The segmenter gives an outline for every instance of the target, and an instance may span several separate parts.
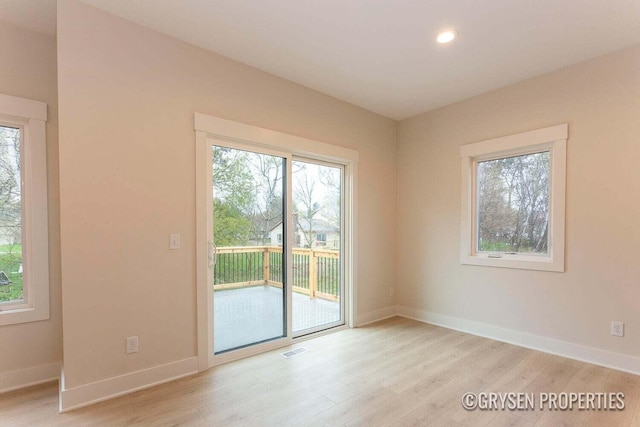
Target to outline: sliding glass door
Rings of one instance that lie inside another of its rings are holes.
[[[299,158],[291,147],[281,147],[280,136],[289,144],[288,136],[271,134],[266,130],[242,126],[237,129],[247,130],[243,137],[225,137],[197,132],[196,136],[197,176],[196,243],[198,295],[198,354],[208,354],[208,361],[200,357],[199,366],[218,364],[262,351],[291,344],[295,338],[346,324],[345,304],[349,295],[344,279],[352,275],[350,264],[352,249],[350,233],[351,213],[345,206],[351,206],[353,183],[353,163],[340,164],[314,158],[309,154]],[[246,136],[259,139],[263,137],[274,144],[245,142]],[[353,161],[358,157],[347,150],[338,150]],[[231,122],[214,120],[222,131]],[[304,145],[308,140],[298,140]]]
[[[214,350],[216,354],[287,336],[287,318],[286,314],[287,288],[285,262],[287,225],[285,205],[286,201],[286,158],[257,151],[250,151],[220,146],[212,146],[213,214],[214,272],[213,276]]]

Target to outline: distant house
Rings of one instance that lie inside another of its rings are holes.
[[[340,231],[338,227],[332,225],[327,221],[323,219],[314,219],[310,221],[303,219],[296,222],[294,236],[294,247],[313,248],[340,249]],[[270,239],[270,244],[274,246],[282,246],[283,242],[283,232],[282,221],[272,228],[269,233]]]

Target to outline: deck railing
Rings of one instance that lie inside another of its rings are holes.
[[[245,247],[220,247],[216,249],[217,259],[214,272],[214,290],[233,289],[261,285],[267,285],[281,288],[283,283],[282,258],[282,248],[267,246],[249,246]],[[308,295],[312,298],[320,298],[335,301],[339,299],[341,285],[340,280],[340,260],[339,251],[320,249],[293,248],[292,271],[293,291]]]

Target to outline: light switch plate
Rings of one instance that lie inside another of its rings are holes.
[[[170,234],[170,243],[169,247],[171,250],[175,250],[180,249],[180,234]]]

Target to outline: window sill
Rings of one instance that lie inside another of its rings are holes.
[[[3,326],[17,324],[45,320],[49,319],[49,312],[48,307],[45,309],[39,309],[32,307],[18,307],[14,306],[5,308],[0,307],[0,326]]]
[[[489,254],[483,254],[479,255],[470,255],[461,257],[461,264],[493,267],[519,269],[558,272],[564,272],[564,263],[549,256],[529,256],[523,255],[501,254],[501,257],[490,257]]]

